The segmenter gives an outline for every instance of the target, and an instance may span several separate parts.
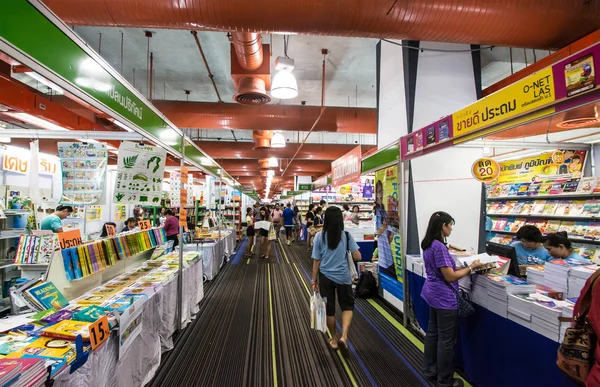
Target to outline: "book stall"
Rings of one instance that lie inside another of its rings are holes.
[[[486,264],[484,271],[459,279],[459,286],[468,293],[475,307],[475,316],[460,320],[460,332],[456,352],[461,367],[470,381],[477,385],[494,386],[519,385],[574,386],[556,367],[557,350],[570,323],[560,323],[559,317],[572,317],[574,306],[586,281],[600,266],[600,189],[596,145],[600,140],[597,124],[597,110],[600,106],[600,90],[596,88],[595,63],[600,63],[600,45],[594,45],[534,74],[400,139],[401,187],[406,182],[412,192],[402,188],[402,213],[405,280],[405,323],[423,334],[427,329],[430,308],[420,295],[427,275],[419,245],[431,213],[444,210],[456,219],[452,234],[448,239],[449,247],[458,267],[466,267],[477,258]],[[534,254],[520,253],[512,244],[517,241],[517,232],[524,226],[534,226],[544,235],[564,231],[574,247],[569,258],[539,258]],[[444,179],[418,182],[414,172],[429,165],[437,167]],[[407,218],[417,217],[418,230],[406,230]],[[511,371],[506,373],[489,372],[489,364]]]
[[[20,82],[29,75],[0,77],[0,116],[3,134],[11,144],[0,146],[0,278],[3,284],[0,325],[0,385],[44,386],[143,386],[153,378],[164,352],[173,349],[173,335],[184,328],[198,315],[207,258],[218,267],[236,248],[236,223],[227,220],[227,205],[239,210],[241,198],[233,199],[232,187],[239,185],[185,133],[171,123],[133,87],[40,2],[14,1],[14,22],[29,26],[34,19],[43,36],[53,36],[43,45],[31,45],[32,37],[12,33],[12,28],[5,29],[0,44],[0,54],[12,64],[48,81],[42,92]],[[68,63],[81,63],[81,69],[66,72],[57,56],[43,55],[46,50],[69,53]],[[82,102],[94,120],[79,115],[54,101],[60,94],[79,109]],[[174,210],[177,227],[165,211]],[[199,249],[196,238],[208,247]],[[211,279],[217,272],[210,265]],[[221,199],[229,194],[230,202]]]

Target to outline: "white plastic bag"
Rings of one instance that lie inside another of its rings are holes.
[[[320,293],[314,292],[310,300],[311,322],[311,328],[325,333],[327,329],[326,307],[325,300],[321,297]]]
[[[349,267],[349,271],[352,282],[356,282],[359,278],[358,273],[356,269],[356,266],[352,257],[352,255],[349,251],[347,254],[347,262]]]

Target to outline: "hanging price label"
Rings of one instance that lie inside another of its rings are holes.
[[[99,319],[91,325],[89,327],[89,333],[91,345],[93,350],[95,349],[110,337],[110,328],[107,317],[103,315],[103,317]]]
[[[149,220],[140,220],[138,223],[140,230],[144,231],[146,230],[150,230],[152,226],[151,225],[151,221]]]
[[[116,230],[115,226],[107,224],[105,226],[107,232],[107,236],[110,237],[115,237],[116,235]]]
[[[79,229],[75,229],[69,231],[58,233],[58,239],[62,250],[82,245],[83,244],[81,236],[81,233]]]

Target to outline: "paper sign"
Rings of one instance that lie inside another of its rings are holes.
[[[58,237],[61,250],[62,250],[82,245],[83,244],[81,236],[81,233],[79,229],[74,229],[69,231],[58,233]]]
[[[149,230],[152,228],[151,221],[149,220],[140,220],[138,223],[140,230],[145,231],[145,230]]]
[[[484,182],[490,182],[494,180],[499,176],[500,172],[500,167],[497,161],[493,159],[489,158],[480,158],[473,163],[472,168],[472,174],[477,181]]]
[[[142,314],[146,298],[142,297],[135,301],[121,316],[119,322],[119,357],[122,357],[125,352],[141,332],[142,330]]]
[[[107,224],[105,226],[107,233],[108,237],[115,237],[116,235],[116,230],[115,226]]]
[[[89,333],[92,350],[94,350],[100,345],[107,340],[110,336],[110,328],[107,317],[103,315],[103,317],[99,319],[95,322],[89,327]]]
[[[179,225],[183,227],[187,227],[187,209],[183,208],[180,209],[179,220]]]

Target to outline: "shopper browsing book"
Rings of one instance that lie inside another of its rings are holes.
[[[164,225],[164,228],[168,241],[173,241],[173,248],[179,245],[178,233],[179,235],[179,222],[178,218],[174,214],[173,209],[167,209],[165,212],[167,218]]]
[[[512,244],[516,251],[517,257],[520,265],[530,265],[543,264],[547,261],[552,258],[545,247],[543,245],[544,238],[540,230],[536,227],[532,225],[525,225],[518,230],[516,234],[518,241]]]
[[[331,334],[329,345],[334,350],[340,348],[347,353],[348,332],[352,321],[354,306],[354,297],[352,289],[352,281],[347,253],[350,250],[353,261],[361,261],[361,256],[358,245],[350,234],[343,231],[344,227],[342,212],[338,207],[329,207],[326,211],[323,231],[318,232],[315,237],[312,255],[313,260],[312,283],[313,291],[318,292],[326,299],[326,305],[327,325]],[[335,306],[336,295],[342,314],[342,331],[338,342],[336,333]]]
[[[451,216],[444,212],[435,212],[430,219],[425,237],[421,244],[427,276],[421,295],[430,307],[430,316],[425,340],[423,373],[431,381],[437,380],[437,387],[455,387],[463,385],[462,380],[454,378],[454,348],[457,338],[458,316],[458,305],[456,292],[458,292],[458,280],[470,274],[472,270],[475,270],[483,266],[478,259],[468,267],[457,270],[455,262],[450,254],[446,245],[446,238],[450,236],[455,222]]]
[[[544,245],[551,257],[555,259],[573,259],[586,260],[575,252],[570,241],[566,232],[562,231],[557,233],[553,233],[546,236]]]
[[[63,232],[62,220],[68,217],[73,211],[73,207],[69,206],[59,205],[56,209],[54,213],[49,215],[42,220],[40,227],[41,230],[48,230],[57,233]]]

